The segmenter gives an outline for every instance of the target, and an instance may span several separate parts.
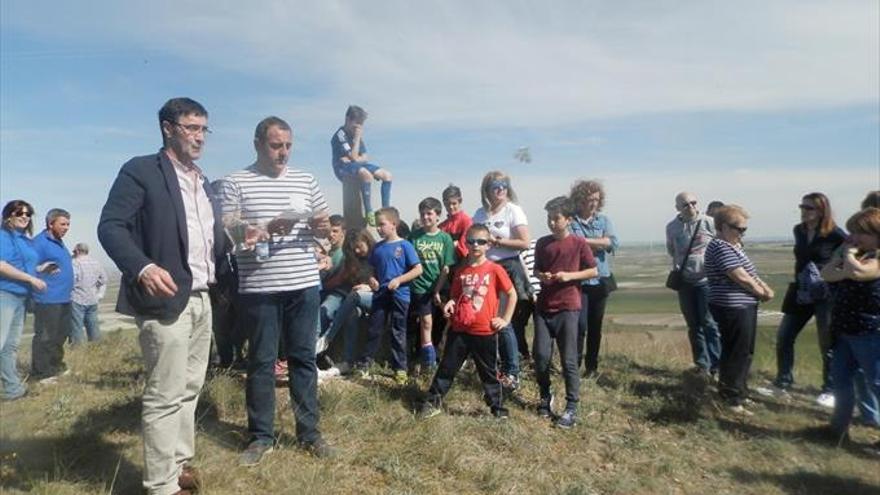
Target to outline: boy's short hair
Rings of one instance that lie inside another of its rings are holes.
[[[471,236],[473,234],[478,233],[484,233],[487,237],[491,237],[490,231],[489,231],[488,227],[482,224],[474,223],[468,229],[465,234],[466,238]]]
[[[366,120],[368,115],[366,111],[362,108],[356,105],[350,105],[346,112],[346,119],[349,119],[358,123],[362,123]]]
[[[443,201],[447,201],[447,200],[455,198],[460,200],[462,199],[462,195],[461,191],[459,187],[452,184],[450,184],[442,191],[442,197]]]
[[[428,197],[419,202],[418,209],[420,214],[426,210],[434,210],[439,216],[442,212],[442,203],[434,197]]]
[[[336,227],[341,227],[344,231],[346,228],[346,224],[345,220],[343,216],[338,214],[333,214],[329,218],[330,225]]]
[[[554,216],[558,214],[566,218],[570,218],[574,216],[574,210],[572,201],[567,196],[558,196],[548,201],[545,205],[545,209],[549,215]]]
[[[377,220],[380,215],[386,217],[392,221],[396,225],[400,223],[400,218],[399,211],[394,207],[384,207],[375,211],[374,215]]]

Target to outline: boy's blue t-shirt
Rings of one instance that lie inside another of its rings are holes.
[[[369,258],[369,262],[375,272],[375,276],[380,285],[378,295],[387,290],[387,285],[392,279],[405,273],[421,262],[413,245],[404,239],[390,242],[383,240],[375,245]],[[408,301],[410,297],[409,282],[401,285],[393,292],[395,297]]]
[[[334,134],[331,140],[332,158],[332,164],[334,173],[338,179],[342,180],[341,168],[346,164],[340,160],[344,157],[349,157],[352,147],[352,138],[348,134],[342,125]],[[360,145],[359,152],[363,154],[367,153],[367,147],[362,137]]]
[[[34,301],[41,304],[57,304],[70,303],[74,279],[71,255],[62,240],[54,239],[45,230],[34,238],[33,245],[38,255],[37,265],[47,262],[55,262],[59,269],[58,273],[38,273],[37,276],[45,282],[47,286],[45,292],[34,292]]]

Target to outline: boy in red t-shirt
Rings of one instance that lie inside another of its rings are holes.
[[[456,374],[468,356],[472,357],[484,389],[484,397],[494,417],[504,419],[508,417],[508,410],[503,406],[501,385],[497,376],[498,331],[506,327],[512,317],[516,302],[516,292],[509,277],[502,267],[488,260],[485,255],[489,248],[490,236],[488,229],[482,225],[473,225],[466,231],[466,241],[469,251],[466,261],[455,274],[452,283],[451,298],[444,308],[444,313],[450,320],[451,330],[448,334],[440,365],[429,389],[427,399],[421,404],[420,417],[427,418],[439,414],[442,399],[451,387]],[[498,317],[499,301],[502,295],[505,301],[503,315]]]
[[[552,417],[552,402],[550,368],[553,340],[557,343],[562,363],[566,394],[566,407],[564,413],[554,421],[557,427],[570,428],[575,425],[579,390],[578,356],[577,352],[578,318],[581,307],[580,280],[597,277],[598,272],[592,250],[583,238],[571,234],[568,228],[575,211],[569,199],[563,196],[552,199],[545,205],[548,226],[552,234],[538,240],[535,249],[534,273],[541,283],[541,290],[537,302],[537,310],[534,316],[534,329],[533,352],[535,371],[541,399],[537,411],[541,417]]]
[[[448,216],[439,226],[440,230],[448,233],[452,238],[455,243],[455,248],[456,262],[460,262],[466,258],[468,250],[465,241],[465,233],[472,223],[470,216],[461,208],[462,200],[462,196],[460,188],[451,184],[442,192],[442,200]]]

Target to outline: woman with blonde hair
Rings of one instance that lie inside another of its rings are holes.
[[[517,198],[511,184],[510,177],[501,171],[490,171],[484,177],[481,184],[481,206],[472,217],[472,223],[485,225],[490,231],[490,248],[486,255],[488,259],[501,265],[506,271],[514,285],[517,295],[517,300],[528,300],[531,295],[531,287],[518,253],[529,248],[529,235],[527,218],[522,208],[516,204]],[[516,389],[519,381],[519,351],[515,331],[509,321],[508,324],[499,334],[501,361],[500,366],[502,385],[510,389]],[[519,321],[515,313],[512,320]]]
[[[0,378],[3,388],[0,398],[5,401],[15,400],[24,396],[28,390],[19,377],[17,369],[17,353],[23,329],[26,302],[32,291],[45,291],[46,283],[36,277],[36,267],[38,256],[32,245],[33,221],[34,210],[30,204],[22,200],[15,200],[7,203],[2,211],[2,228],[0,228]]]
[[[616,283],[612,272],[611,257],[619,246],[614,227],[609,217],[602,212],[606,197],[604,188],[598,180],[578,180],[571,188],[570,197],[576,209],[576,215],[570,225],[572,233],[585,239],[593,251],[600,277],[584,280],[581,284],[582,307],[578,324],[578,360],[585,363],[585,377],[595,377],[598,372],[598,358],[601,341],[603,320],[607,300],[610,293],[616,289]]]

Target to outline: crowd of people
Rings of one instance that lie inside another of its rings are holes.
[[[145,370],[143,402],[144,488],[152,494],[187,494],[199,489],[199,473],[191,464],[195,450],[195,409],[210,361],[212,334],[217,366],[244,368],[249,440],[239,458],[240,465],[255,466],[275,448],[275,395],[278,382],[287,383],[296,425],[296,441],[302,449],[322,459],[336,454],[319,429],[318,385],[322,380],[346,374],[368,379],[377,373],[383,339],[389,337],[392,380],[404,386],[415,372],[432,377],[416,413],[425,419],[443,412],[443,399],[469,359],[483,386],[483,397],[493,417],[507,419],[506,399],[520,388],[525,362],[531,362],[540,397],[535,412],[562,430],[577,425],[580,381],[598,376],[605,304],[617,286],[611,261],[620,245],[611,219],[603,212],[606,191],[598,180],[577,180],[565,196],[554,197],[545,204],[548,235],[533,240],[510,176],[500,171],[488,171],[480,185],[481,207],[471,216],[462,210],[463,191],[454,184],[420,202],[413,227],[401,220],[402,213],[391,205],[391,172],[369,161],[364,140],[365,110],[352,105],[331,140],[333,170],[340,181],[355,180],[364,216],[333,215],[313,174],[287,166],[293,146],[292,127],[282,119],[268,116],[255,126],[255,162],[211,184],[197,165],[209,132],[206,108],[190,98],[173,98],[158,111],[163,146],[157,153],[133,158],[121,167],[101,213],[98,232],[103,248],[123,274],[116,310],[135,317]],[[849,236],[835,224],[827,196],[810,193],[801,200],[801,222],[795,228],[795,282],[787,289],[777,340],[778,373],[774,382],[755,391],[783,397],[793,385],[794,340],[815,315],[823,364],[823,390],[818,402],[834,408],[830,429],[841,439],[846,433],[857,400],[863,421],[880,426],[876,400],[880,383],[880,192],[873,192],[846,224]],[[676,291],[688,331],[695,373],[718,384],[718,394],[732,414],[753,415],[747,381],[755,346],[758,304],[776,297],[743,249],[749,216],[743,207],[715,202],[702,214],[695,193],[683,192],[675,196],[676,217],[666,226],[667,248],[673,265],[666,285]],[[48,211],[45,230],[33,238],[34,207],[19,199],[4,206],[0,243],[0,371],[3,401],[24,398],[28,390],[15,365],[26,309],[32,304],[35,317],[31,377],[49,385],[66,372],[63,343],[99,339],[97,304],[107,285],[106,275],[81,243],[70,254],[63,241],[71,216],[60,208]],[[565,408],[554,407],[553,352],[558,350]],[[382,208],[372,211],[371,182],[380,180]],[[534,332],[530,347],[525,331],[531,318]]]

